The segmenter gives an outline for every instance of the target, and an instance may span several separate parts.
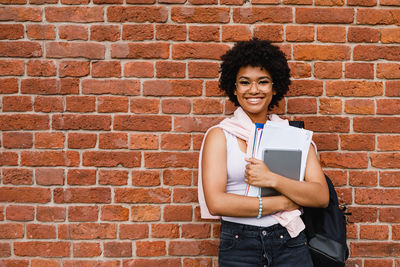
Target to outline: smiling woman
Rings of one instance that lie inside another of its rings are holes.
[[[280,119],[277,115],[269,114],[270,109],[277,105],[287,91],[290,83],[289,68],[283,52],[268,41],[252,40],[238,43],[222,57],[220,83],[221,90],[225,91],[229,98],[238,107],[233,117],[226,119],[206,133],[200,154],[199,171],[199,199],[202,218],[215,218],[221,216],[221,231],[218,262],[220,267],[291,266],[313,266],[308,249],[299,210],[300,206],[325,207],[328,202],[328,190],[320,164],[313,147],[308,154],[304,182],[295,181],[274,173],[260,160],[246,157],[247,146],[253,123],[264,123],[268,120],[288,124],[287,120]],[[263,197],[250,197],[245,195],[246,184],[272,187],[281,193],[281,196]],[[285,223],[274,214],[281,211],[289,219],[289,223]]]

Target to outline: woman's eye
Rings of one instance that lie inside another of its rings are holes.
[[[247,81],[239,81],[239,84],[242,85],[246,85],[251,84]]]
[[[262,85],[266,85],[270,83],[270,81],[268,80],[263,80],[258,82],[260,83],[258,84]]]

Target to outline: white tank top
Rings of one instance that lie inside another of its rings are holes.
[[[227,179],[226,192],[231,194],[244,195],[247,185],[244,181],[244,177],[245,167],[247,163],[245,160],[246,154],[240,150],[239,144],[236,136],[235,136],[224,130],[225,135],[226,139],[227,155]],[[222,220],[238,223],[257,226],[267,227],[278,223],[273,217],[268,215],[258,219],[255,217],[234,217],[222,216]]]

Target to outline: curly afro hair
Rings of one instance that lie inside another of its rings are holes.
[[[231,101],[237,106],[240,106],[234,93],[236,89],[236,79],[239,69],[246,66],[261,67],[268,71],[272,78],[273,82],[273,89],[276,94],[274,95],[268,108],[270,110],[277,105],[289,88],[290,83],[290,70],[285,56],[278,46],[272,45],[270,41],[254,38],[248,41],[242,41],[235,44],[234,47],[227,52],[221,57],[222,61],[220,68],[220,73],[219,86],[221,90],[225,92]]]

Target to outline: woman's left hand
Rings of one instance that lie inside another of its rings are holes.
[[[270,169],[266,165],[263,161],[255,158],[246,158],[245,160],[249,163],[246,165],[245,174],[245,182],[251,185],[261,187],[274,187],[275,183],[274,176]]]

